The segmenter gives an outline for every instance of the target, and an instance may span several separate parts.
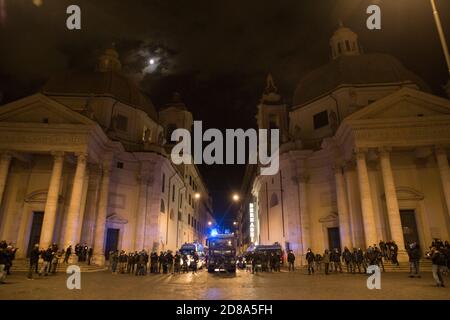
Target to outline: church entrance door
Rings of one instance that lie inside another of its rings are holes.
[[[43,221],[44,212],[33,212],[32,224],[30,232],[29,243],[28,241],[27,257],[29,257],[32,250],[35,244],[39,244],[41,232]]]
[[[108,261],[110,252],[118,249],[119,231],[121,230],[112,228],[108,228],[107,231],[106,243],[105,252],[105,257]]]

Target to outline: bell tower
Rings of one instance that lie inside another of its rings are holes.
[[[351,56],[360,55],[361,52],[358,41],[358,35],[349,28],[343,25],[342,21],[340,21],[338,29],[334,33],[330,40],[331,54],[333,60],[338,58],[342,56]]]
[[[114,71],[116,72],[120,71],[122,67],[121,63],[119,59],[119,55],[116,49],[114,44],[109,48],[105,50],[105,51],[99,58],[97,66],[97,71],[102,72]]]
[[[177,142],[172,142],[171,139],[172,132],[176,129],[180,129],[182,128],[191,131],[193,124],[193,117],[191,112],[189,112],[186,106],[182,101],[179,93],[175,92],[172,96],[170,102],[165,105],[159,113],[159,123],[163,126],[164,130],[164,135],[166,142],[167,146],[172,146]]]
[[[286,104],[284,104],[273,79],[272,75],[269,73],[266,80],[266,87],[263,93],[258,108],[257,119],[258,129],[280,129],[280,142],[283,143],[289,141],[288,128],[288,113]]]

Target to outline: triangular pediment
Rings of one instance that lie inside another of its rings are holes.
[[[62,104],[40,93],[38,93],[15,101],[2,106],[0,106],[0,122],[21,123],[38,123],[61,124],[78,124],[91,125],[96,123],[90,119]]]
[[[412,118],[420,118],[446,116],[450,116],[450,101],[424,92],[409,88],[403,88],[377,101],[354,113],[345,119],[347,121],[362,120],[389,119]]]

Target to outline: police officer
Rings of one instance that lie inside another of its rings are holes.
[[[309,247],[308,249],[305,258],[306,258],[308,265],[308,275],[314,274],[314,262],[315,256],[311,249]]]
[[[346,265],[347,274],[348,273],[354,273],[353,262],[353,256],[349,249],[346,246],[342,254],[342,257]]]
[[[295,271],[294,262],[295,264],[295,256],[292,250],[290,250],[287,257],[289,268],[289,270],[290,272],[292,268],[292,271]]]
[[[28,275],[28,279],[32,279],[33,269],[35,273],[38,273],[38,263],[40,254],[39,245],[37,244],[35,244],[30,254],[30,261]]]
[[[177,251],[174,257],[174,273],[180,274],[178,273],[180,273],[181,263],[181,257],[178,251]]]

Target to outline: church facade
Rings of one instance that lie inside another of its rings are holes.
[[[80,73],[70,72],[53,77],[40,92],[0,107],[0,238],[15,244],[18,249],[17,258],[25,258],[36,243],[43,249],[54,243],[65,248],[79,243],[94,247],[94,263],[102,265],[111,250],[176,250],[185,242],[205,242],[207,225],[211,218],[212,203],[205,184],[195,164],[174,166],[170,159],[170,146],[168,138],[174,128],[192,129],[192,116],[176,94],[174,100],[157,113],[152,103],[121,71],[121,64],[116,49],[108,49],[100,58],[95,72]]]
[[[280,128],[280,170],[276,176],[263,176],[253,170],[247,189],[242,191],[249,195],[241,209],[240,220],[250,227],[246,240],[254,243],[265,244],[280,243],[285,250],[292,250],[301,259],[309,247],[315,252],[336,248],[366,248],[381,241],[395,240],[399,248],[399,260],[407,259],[404,248],[408,242],[418,242],[422,248],[428,248],[434,238],[450,239],[450,173],[448,160],[450,152],[450,101],[432,94],[425,83],[401,64],[397,59],[389,55],[362,53],[355,32],[341,25],[330,39],[331,62],[307,74],[299,83],[294,94],[293,105],[289,108],[283,103],[271,76],[258,107],[257,118],[259,128]]]

